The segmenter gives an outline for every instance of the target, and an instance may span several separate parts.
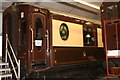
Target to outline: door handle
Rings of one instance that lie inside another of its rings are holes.
[[[34,48],[33,44],[34,40],[33,42],[34,38],[33,40],[33,29],[31,27],[30,29],[32,33],[32,46],[31,51],[32,53]]]
[[[49,52],[49,33],[47,29],[46,31],[46,35],[45,36],[47,39],[47,52]]]

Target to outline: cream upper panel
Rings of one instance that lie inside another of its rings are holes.
[[[54,20],[53,18],[52,23],[52,45],[55,46],[59,46],[74,47],[83,47],[83,26],[78,24],[67,22],[58,20]],[[69,36],[67,40],[63,40],[61,39],[59,31],[60,27],[60,26],[63,22],[64,23],[68,26],[69,32]]]
[[[98,42],[98,47],[103,47],[102,34],[102,29],[101,28],[97,28],[97,32]]]

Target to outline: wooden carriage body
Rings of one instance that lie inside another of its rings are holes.
[[[5,10],[3,15],[4,20],[3,27],[4,25],[3,32],[3,41],[5,45],[6,37],[5,37],[7,33],[9,35],[8,36],[15,52],[16,52],[17,58],[21,60],[21,70],[25,71],[25,74],[35,72],[39,72],[48,70],[52,68],[60,66],[78,64],[83,63],[94,62],[98,63],[100,61],[104,61],[105,57],[104,50],[104,48],[102,40],[102,28],[98,25],[91,22],[71,17],[63,15],[60,15],[52,13],[47,9],[46,9],[31,5],[22,3],[19,4],[10,6],[10,7]],[[5,46],[4,44],[3,47],[3,51],[5,54]]]

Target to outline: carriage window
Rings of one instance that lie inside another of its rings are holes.
[[[83,33],[84,32],[83,36],[84,34],[84,46],[96,46],[96,29],[92,28],[93,27],[88,27],[84,26],[83,31],[84,29]]]
[[[22,33],[21,38],[21,42],[24,46],[26,43],[26,36],[27,38],[26,33],[26,20],[27,19],[23,18],[21,20],[21,35]]]
[[[38,50],[41,50],[43,43],[42,39],[43,41],[43,29],[42,20],[39,18],[36,19],[35,30],[35,45]]]
[[[116,5],[111,5],[113,6],[108,6],[107,9],[107,18],[108,20],[113,19],[118,19],[118,13],[117,15],[118,11],[117,13],[118,9],[118,6]]]
[[[62,40],[67,40],[69,35],[69,33],[68,26],[64,23],[62,23],[60,27],[60,36]]]

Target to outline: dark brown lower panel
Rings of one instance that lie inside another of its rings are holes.
[[[59,79],[63,80],[63,78],[71,80],[71,79],[74,80],[78,79],[79,80],[96,80],[96,79],[106,75],[106,73],[102,66],[103,62],[104,61],[93,61],[91,62],[86,62],[78,64],[61,65],[51,67],[51,68],[45,71],[37,72],[33,72],[29,74],[30,75],[26,77],[29,78],[38,78],[40,80],[52,80],[56,79],[55,80]]]
[[[103,48],[91,47],[85,47],[77,48],[79,47],[75,48],[77,47],[70,48],[66,47],[54,47],[53,49],[54,61],[55,59],[54,63],[53,61],[54,65],[67,64],[72,64],[76,63],[85,62],[92,61],[105,60],[105,56],[104,49]]]

